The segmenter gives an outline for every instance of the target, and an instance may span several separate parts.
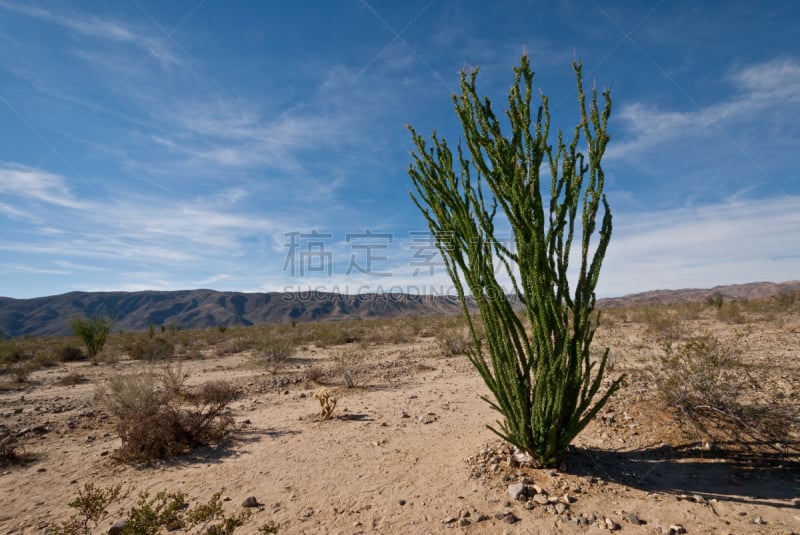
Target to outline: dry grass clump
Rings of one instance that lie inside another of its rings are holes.
[[[305,372],[305,376],[306,380],[319,384],[324,376],[324,371],[322,367],[316,364],[308,367]]]
[[[175,355],[175,346],[169,341],[162,337],[155,337],[151,339],[135,342],[129,350],[129,354],[132,359],[149,361],[158,360],[163,360],[171,358]]]
[[[196,392],[188,392],[184,386],[184,378],[180,370],[173,367],[164,367],[158,371],[151,369],[141,373],[114,376],[98,387],[98,393],[101,403],[117,420],[116,429],[122,441],[122,446],[117,453],[119,458],[130,461],[143,461],[181,455],[198,447],[219,442],[228,432],[232,426],[234,420],[225,414],[228,406],[236,397],[237,391],[229,382],[208,382]]]
[[[444,357],[452,357],[464,354],[472,342],[464,322],[453,319],[449,319],[449,321],[441,321],[435,326],[434,335]]]
[[[86,376],[79,372],[75,371],[71,371],[64,376],[58,379],[54,384],[61,386],[71,386],[86,383],[90,381]]]

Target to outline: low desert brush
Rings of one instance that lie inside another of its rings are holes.
[[[742,341],[725,342],[710,334],[703,334],[687,338],[683,344],[665,343],[655,365],[651,371],[653,379],[666,403],[678,411],[679,415],[696,426],[700,430],[705,430],[708,420],[726,417],[741,422],[746,412],[740,401],[757,387],[751,376],[749,367],[743,360]]]
[[[341,374],[344,383],[347,388],[354,388],[358,380],[359,367],[366,357],[366,353],[362,350],[358,349],[341,349],[334,352],[332,358],[335,363],[337,371]]]
[[[183,454],[197,447],[219,442],[229,431],[234,421],[225,412],[236,395],[236,389],[227,382],[208,382],[196,392],[190,392],[183,386],[183,375],[173,367],[164,367],[159,371],[151,369],[141,373],[114,376],[98,387],[100,401],[116,420],[116,429],[123,443],[117,454],[121,459],[139,461],[164,458]]]
[[[205,503],[200,503],[191,508],[185,493],[178,491],[160,491],[153,497],[147,492],[139,493],[136,504],[124,513],[119,533],[123,535],[153,535],[180,530],[185,533],[189,532],[207,535],[230,535],[247,521],[251,513],[244,510],[234,514],[227,514],[222,507],[221,493],[216,493]],[[108,508],[125,496],[119,485],[102,489],[90,482],[78,491],[78,496],[67,505],[77,511],[66,521],[48,528],[47,532],[52,535],[89,535],[94,532],[99,524],[109,516]]]

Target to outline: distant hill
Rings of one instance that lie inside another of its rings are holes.
[[[346,295],[315,292],[293,293],[256,293],[222,292],[203,289],[180,291],[100,292],[75,292],[54,296],[29,299],[16,299],[0,297],[0,326],[7,336],[35,335],[40,336],[70,334],[69,321],[76,316],[104,315],[115,319],[115,329],[127,331],[145,331],[151,324],[158,325],[173,324],[189,329],[224,326],[317,321],[344,319],[456,314],[461,310],[456,298],[389,294]]]
[[[611,298],[599,300],[598,305],[602,307],[631,306],[658,305],[678,304],[696,302],[703,302],[713,296],[720,296],[727,300],[752,300],[767,299],[782,294],[792,292],[800,292],[800,281],[791,281],[782,283],[760,282],[734,285],[718,286],[708,289],[656,290],[624,296],[617,298]]]
[[[69,320],[77,316],[105,315],[114,318],[116,330],[141,331],[152,325],[174,324],[189,329],[239,325],[319,321],[360,318],[383,318],[458,314],[461,310],[456,298],[397,294],[342,295],[318,292],[298,293],[254,293],[224,292],[202,289],[178,291],[102,292],[73,292],[61,295],[28,299],[0,298],[0,327],[7,336],[35,335],[40,336],[70,334]],[[658,290],[598,301],[600,307],[672,304],[704,301],[711,295],[721,295],[728,299],[761,299],[792,291],[800,291],[800,281],[782,283],[763,282],[719,287],[708,289]]]

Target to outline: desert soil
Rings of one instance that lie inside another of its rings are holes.
[[[675,421],[641,370],[658,350],[644,324],[618,318],[599,329],[594,346],[612,348],[610,379],[625,373],[629,376],[620,392],[578,438],[560,471],[516,465],[509,448],[485,427],[499,418],[481,397],[489,392],[465,356],[444,358],[434,337],[421,335],[414,342],[369,347],[369,359],[360,365],[355,388],[346,389],[330,361],[334,348],[303,347],[277,375],[255,366],[247,354],[189,360],[181,364],[192,385],[219,378],[235,382],[243,393],[230,407],[236,429],[223,444],[168,461],[140,467],[115,461],[114,452],[120,445],[112,422],[94,402],[94,382],[60,387],[54,383],[69,372],[80,372],[96,382],[111,373],[139,369],[145,364],[125,359],[110,366],[73,363],[35,372],[32,386],[0,393],[0,413],[5,426],[18,432],[28,462],[3,468],[0,478],[0,534],[37,534],[71,514],[68,503],[87,482],[104,487],[121,484],[132,492],[112,510],[96,532],[104,533],[141,491],[181,490],[195,500],[204,500],[221,490],[227,511],[238,511],[246,497],[254,496],[262,505],[236,533],[257,533],[259,526],[274,520],[281,533],[506,533],[513,534],[606,533],[610,529],[632,534],[688,533],[787,534],[800,532],[800,478],[797,454],[781,455],[782,444],[706,444],[703,436]],[[773,363],[759,379],[784,402],[797,404],[800,381],[800,321],[788,321],[732,326],[712,319],[695,320],[691,329],[705,327],[720,335],[744,338],[752,362]],[[340,398],[332,420],[318,421],[319,406],[312,394],[321,386],[303,378],[310,365],[321,365],[327,372],[320,381]],[[511,499],[508,486],[520,482],[542,488],[541,502]]]

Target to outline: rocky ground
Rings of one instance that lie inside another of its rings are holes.
[[[609,380],[624,374],[628,376],[622,389],[577,440],[560,470],[539,469],[485,427],[499,417],[480,397],[489,392],[464,356],[444,358],[435,338],[422,333],[410,342],[360,346],[368,357],[357,365],[355,388],[346,388],[331,359],[355,344],[331,348],[303,347],[275,375],[255,366],[248,352],[222,357],[209,355],[181,363],[191,385],[224,378],[240,387],[240,395],[230,407],[236,430],[222,443],[170,461],[135,466],[117,461],[113,454],[120,444],[111,419],[95,401],[95,384],[108,375],[141,368],[146,364],[124,359],[114,364],[69,363],[35,372],[29,384],[0,391],[0,435],[16,436],[23,461],[3,467],[0,477],[0,534],[40,533],[72,513],[67,504],[87,482],[104,487],[122,483],[129,495],[113,507],[96,531],[105,534],[141,491],[181,490],[194,500],[207,500],[214,492],[222,492],[226,510],[237,511],[251,505],[252,517],[235,533],[258,533],[259,527],[273,521],[282,533],[596,533],[783,534],[800,533],[800,475],[797,452],[789,439],[782,444],[745,437],[727,440],[721,431],[702,434],[679,422],[663,404],[645,370],[658,350],[658,330],[671,326],[638,317],[636,312],[611,313],[596,336],[595,347],[611,347]],[[797,410],[800,363],[800,316],[730,322],[707,312],[681,322],[684,333],[705,329],[744,344],[766,400]],[[323,384],[340,398],[331,420],[318,421],[319,404],[312,395]],[[310,367],[321,366],[323,374],[316,383],[307,378]],[[782,435],[798,439],[795,419]],[[59,384],[69,375],[86,379],[75,384]]]

